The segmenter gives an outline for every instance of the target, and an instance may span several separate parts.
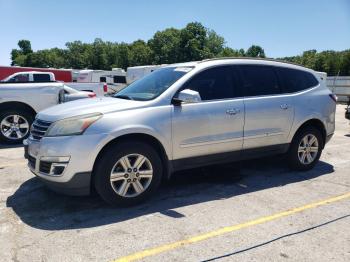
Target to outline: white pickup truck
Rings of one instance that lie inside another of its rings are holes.
[[[55,76],[52,72],[26,71],[24,72],[18,72],[11,75],[0,81],[0,83],[56,83]],[[79,91],[83,91],[94,92],[97,97],[102,97],[106,95],[108,91],[108,87],[106,83],[92,83],[86,82],[82,83],[78,82],[64,82],[65,85],[70,87]]]
[[[91,98],[96,97],[95,93],[78,91],[66,86],[62,83],[55,82],[53,83],[0,83],[0,142],[9,143],[20,143],[21,141],[29,136],[29,130],[37,112],[60,103],[66,102],[83,98]]]

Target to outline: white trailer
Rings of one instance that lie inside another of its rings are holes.
[[[333,76],[331,77],[327,77],[327,85],[330,90],[335,94],[338,96],[338,101],[343,102],[349,102],[350,100],[350,76]]]
[[[78,74],[76,82],[79,83],[106,83],[108,87],[108,93],[110,94],[120,90],[126,86],[126,72],[122,69],[118,68],[114,68],[112,71],[98,70],[80,70]]]
[[[130,84],[135,81],[145,76],[162,67],[166,65],[164,64],[162,65],[152,65],[140,66],[128,67],[127,69],[126,78],[127,84]]]

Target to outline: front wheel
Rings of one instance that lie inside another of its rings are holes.
[[[319,159],[321,155],[323,147],[323,143],[322,136],[319,130],[313,127],[306,127],[298,132],[295,136],[290,147],[288,154],[288,161],[291,168],[296,170],[303,171],[310,170],[315,166]]]
[[[33,115],[24,110],[7,110],[0,113],[0,141],[4,142],[8,144],[13,144],[20,143],[29,136],[30,127],[34,119]]]
[[[160,184],[162,173],[162,164],[159,156],[155,150],[150,145],[140,142],[122,142],[108,148],[99,159],[96,167],[94,171],[94,184],[97,192],[104,200],[113,205],[122,206],[128,206],[136,204],[143,201],[151,195]]]

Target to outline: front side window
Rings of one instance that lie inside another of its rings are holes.
[[[273,67],[268,66],[252,65],[240,65],[239,68],[240,68],[242,85],[242,89],[246,97],[247,96],[253,96],[274,95],[280,93],[280,89],[276,75]]]
[[[146,76],[134,82],[114,95],[114,97],[119,98],[135,100],[142,101],[146,101],[151,100],[159,96],[173,84],[187,73],[193,69],[193,67],[166,67],[157,70]]]
[[[219,67],[211,68],[201,72],[196,75],[186,83],[182,89],[190,89],[196,91],[200,94],[202,100],[204,101],[221,99],[225,99],[234,98],[235,96],[233,88],[233,80],[232,67],[228,66],[221,66]]]
[[[300,70],[294,69],[278,67],[277,71],[283,84],[283,88],[285,93],[291,93],[301,91],[315,86],[319,84],[317,80],[311,73]]]
[[[33,76],[34,82],[50,82],[50,75],[48,74],[34,74]]]
[[[8,82],[14,83],[18,83],[29,82],[29,75],[27,74],[20,74],[18,75],[17,75],[9,79]]]

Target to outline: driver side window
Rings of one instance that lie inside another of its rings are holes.
[[[233,86],[233,72],[231,66],[220,66],[213,68],[207,69],[201,72],[196,75],[186,83],[182,89],[190,89],[196,91],[200,94],[202,100],[205,101],[213,100],[234,98],[235,96]]]
[[[9,81],[10,82],[16,83],[17,82],[21,83],[22,82],[28,82],[29,80],[29,75],[27,74],[20,74],[18,75],[17,75],[11,78]]]

